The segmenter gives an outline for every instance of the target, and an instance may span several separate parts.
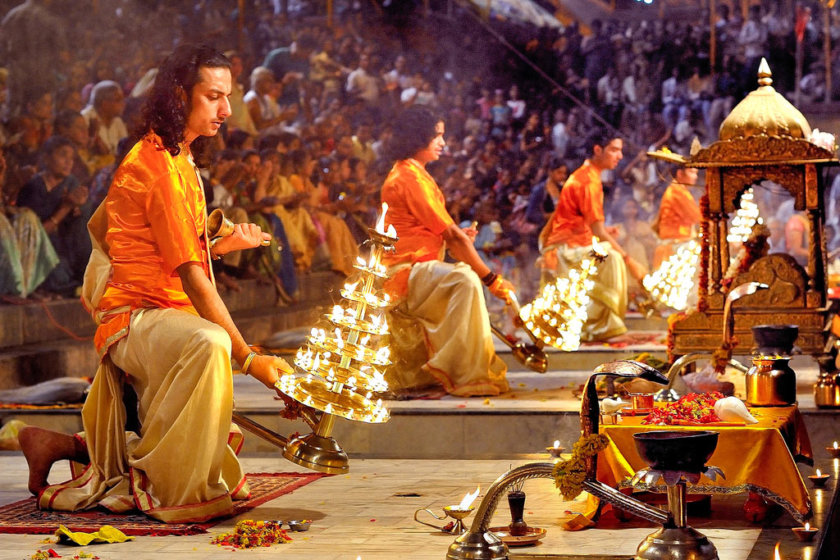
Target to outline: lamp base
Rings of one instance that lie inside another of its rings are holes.
[[[343,474],[349,472],[349,460],[347,455],[332,437],[326,437],[313,433],[290,439],[284,449],[283,457],[290,461],[305,468],[328,474]]]
[[[634,560],[681,560],[685,559],[698,560],[718,560],[718,555],[716,549],[706,536],[690,527],[663,527],[649,535],[639,546]]]
[[[506,560],[509,558],[507,546],[495,535],[492,532],[488,531],[484,533],[477,533],[469,532],[465,533],[456,539],[454,543],[450,546],[446,558],[448,560]]]

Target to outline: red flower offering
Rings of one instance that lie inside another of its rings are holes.
[[[724,398],[723,394],[719,392],[711,392],[709,393],[693,393],[685,395],[675,402],[662,407],[655,408],[651,413],[642,420],[642,424],[651,425],[687,425],[717,423],[721,421],[714,411],[714,405],[717,400]]]

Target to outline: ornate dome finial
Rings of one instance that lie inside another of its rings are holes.
[[[757,135],[774,137],[807,138],[811,131],[809,124],[801,112],[797,109],[772,87],[772,74],[766,59],[762,58],[758,71],[758,88],[746,96],[730,113],[722,123],[719,132],[720,140],[742,139]]]
[[[759,86],[770,86],[773,82],[772,77],[772,73],[770,69],[769,65],[764,57],[762,57],[758,70],[758,82]]]

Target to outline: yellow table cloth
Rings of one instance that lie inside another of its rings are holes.
[[[597,479],[615,487],[627,484],[636,471],[648,466],[638,455],[633,436],[637,432],[657,430],[711,430],[719,433],[718,446],[706,465],[720,467],[726,478],[712,481],[703,476],[696,485],[689,485],[689,492],[704,494],[754,492],[782,506],[801,524],[812,516],[811,500],[795,462],[813,463],[810,441],[798,408],[794,405],[786,407],[751,408],[750,412],[758,420],[757,424],[743,426],[726,424],[663,426],[641,425],[642,416],[623,416],[620,425],[601,425],[599,431],[610,439],[609,446],[598,455]]]

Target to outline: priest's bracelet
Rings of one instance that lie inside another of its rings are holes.
[[[242,373],[247,375],[251,363],[257,354],[255,351],[251,351],[243,362],[241,370]]]

